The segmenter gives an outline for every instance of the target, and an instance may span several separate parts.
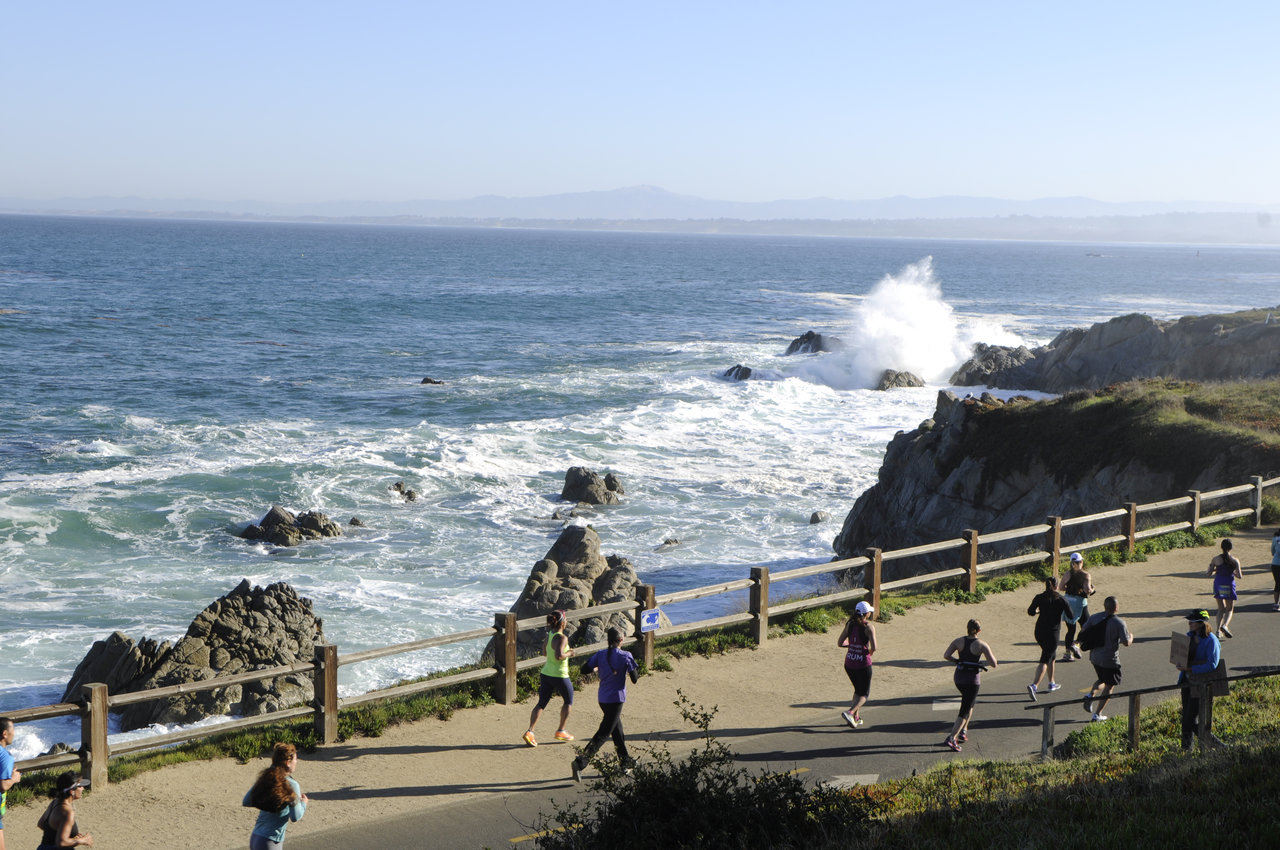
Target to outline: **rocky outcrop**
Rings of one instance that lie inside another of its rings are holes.
[[[240,536],[245,539],[254,540],[261,540],[280,546],[295,546],[306,540],[342,536],[341,527],[322,513],[315,511],[310,511],[295,515],[278,505],[274,505],[259,523],[248,525]]]
[[[622,483],[616,474],[610,473],[602,477],[596,472],[583,467],[572,467],[567,471],[560,499],[593,505],[611,505],[620,503],[620,499],[625,493]]]
[[[737,364],[724,371],[721,375],[722,378],[734,381],[742,381],[749,380],[753,372],[751,368],[741,364]]]
[[[783,356],[798,354],[841,351],[845,348],[845,344],[840,338],[815,332],[811,330],[790,342]]]
[[[631,563],[618,555],[602,556],[600,538],[593,529],[585,526],[573,526],[564,529],[544,558],[535,563],[524,589],[511,609],[520,619],[543,616],[556,609],[576,611],[590,606],[635,599],[640,582]],[[628,635],[635,630],[626,614],[616,613],[572,622],[570,641],[575,646],[605,642],[605,630],[614,625]],[[538,656],[545,651],[546,629],[522,631],[517,642],[520,657]],[[492,643],[485,654],[491,658],[494,650]]]
[[[1280,375],[1280,323],[1272,318],[1276,308],[1230,314],[1185,317],[1175,322],[1158,321],[1142,314],[1129,314],[1083,329],[1066,329],[1047,345],[1034,349],[979,345],[971,358],[950,378],[953,386],[979,385],[1060,393],[1076,389],[1095,389],[1134,379],[1156,377],[1202,381],[1224,381]]]
[[[312,660],[316,645],[324,643],[323,624],[313,613],[311,600],[300,597],[287,583],[252,588],[247,580],[195,616],[184,637],[172,644],[145,638],[136,641],[119,631],[95,643],[77,667],[67,685],[62,701],[78,700],[81,685],[94,682],[106,683],[110,694],[131,693]],[[298,673],[251,683],[181,695],[126,707],[121,714],[122,732],[155,724],[190,724],[210,716],[227,715],[253,716],[309,702],[314,694],[311,673]]]
[[[882,391],[899,388],[925,387],[924,381],[912,373],[890,369],[886,369],[882,374],[875,390]]]
[[[1180,416],[1171,416],[1169,426],[1156,424],[1138,383],[1131,395],[1082,395],[1042,403],[1018,398],[1003,403],[989,395],[962,398],[940,391],[934,415],[912,431],[898,433],[889,443],[877,482],[856,500],[832,546],[840,558],[856,557],[871,547],[894,550],[959,538],[966,528],[992,532],[1044,523],[1048,516],[1079,516],[1117,508],[1126,502],[1157,502],[1193,489],[1208,490],[1280,467],[1280,455],[1243,429],[1238,436],[1221,430],[1200,435]],[[961,554],[953,552],[886,562],[883,577],[885,581],[961,565]],[[1027,540],[982,548],[981,559],[1010,555]],[[1111,530],[1090,529],[1098,535],[1119,533],[1118,519]],[[1160,404],[1175,404],[1177,395],[1165,392]]]

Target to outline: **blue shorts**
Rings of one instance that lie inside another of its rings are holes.
[[[1234,600],[1238,598],[1234,581],[1228,583],[1214,583],[1214,598],[1223,600],[1227,599]]]
[[[544,709],[553,697],[558,694],[563,697],[565,704],[571,706],[573,703],[574,691],[571,679],[551,677],[540,673],[537,709]]]

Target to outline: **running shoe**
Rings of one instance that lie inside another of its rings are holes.
[[[1076,659],[1069,652],[1064,654],[1064,656],[1059,660],[1062,662],[1072,662]]]
[[[864,724],[864,720],[857,714],[855,714],[853,720],[853,724],[855,727],[860,726]]]
[[[967,741],[968,737],[967,734],[967,730],[962,730],[956,737],[956,741],[959,743],[963,743]]]
[[[576,757],[572,762],[571,767],[572,775],[575,782],[581,782],[582,765],[581,765]]]
[[[531,747],[535,747],[538,745],[532,730],[527,730],[523,735],[523,739],[527,746]]]
[[[1058,690],[1062,687],[1058,682],[1050,682],[1047,689],[1050,693]]]
[[[1033,702],[1037,701],[1037,696],[1038,690],[1036,684],[1029,684],[1027,688],[1030,698]]]
[[[945,746],[956,752],[960,752],[962,748],[958,742],[949,736],[944,742]]]
[[[852,728],[856,728],[857,724],[856,719],[852,712],[848,711],[842,711],[841,716],[848,725]]]
[[[1109,718],[1107,716],[1096,713],[1092,713],[1092,722],[1102,722],[1107,720]]]
[[[1232,638],[1233,636],[1226,626],[1222,626],[1220,630],[1222,636],[1228,638]]]
[[[1273,611],[1275,611],[1280,612],[1280,603],[1276,603],[1272,605]]]
[[[1071,653],[1076,660],[1082,658],[1082,654],[1075,644],[1072,644],[1069,648]]]
[[[1083,703],[1084,712],[1088,713],[1093,714],[1092,703],[1092,693],[1084,698]]]
[[[554,736],[556,740],[565,741],[570,741],[574,740],[574,736],[566,731],[564,730],[558,730]]]

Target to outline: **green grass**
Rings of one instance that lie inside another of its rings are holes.
[[[702,742],[687,756],[677,761],[662,744],[648,751],[630,776],[608,756],[595,761],[602,774],[583,801],[561,806],[540,818],[538,846],[544,850],[613,846],[805,848],[811,850],[846,848],[1020,848],[1181,846],[1198,837],[1216,846],[1269,847],[1280,824],[1280,771],[1273,770],[1280,748],[1280,680],[1269,678],[1234,683],[1231,695],[1214,701],[1215,732],[1227,745],[1224,749],[1182,753],[1176,698],[1142,711],[1143,736],[1137,750],[1127,750],[1127,723],[1123,718],[1089,725],[1069,735],[1051,761],[950,761],[912,777],[846,790],[804,783],[796,775],[751,774],[709,730],[715,711],[694,706],[680,693],[682,715],[702,731]]]

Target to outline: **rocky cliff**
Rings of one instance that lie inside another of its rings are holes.
[[[1141,314],[1126,315],[1083,329],[1064,330],[1048,345],[1034,349],[979,345],[972,357],[949,379],[953,385],[1032,390],[1059,393],[1075,389],[1096,389],[1128,380],[1157,377],[1202,381],[1222,381],[1280,376],[1280,307],[1220,315],[1190,316],[1174,321],[1158,321]]]
[[[1274,423],[1245,427],[1218,422],[1213,393],[1179,382],[1136,382],[1095,394],[1080,393],[1044,403],[1019,398],[1006,403],[989,396],[959,398],[947,391],[940,392],[935,414],[912,431],[897,433],[890,443],[876,484],[857,499],[832,547],[841,558],[860,556],[869,546],[898,549],[960,537],[965,529],[994,531],[1043,523],[1049,515],[1076,516],[1120,507],[1125,501],[1147,502],[1247,481],[1250,474],[1275,475],[1280,463]],[[884,580],[959,566],[959,554],[947,553],[886,563]],[[1258,385],[1258,393],[1273,394],[1280,390],[1280,380]]]

